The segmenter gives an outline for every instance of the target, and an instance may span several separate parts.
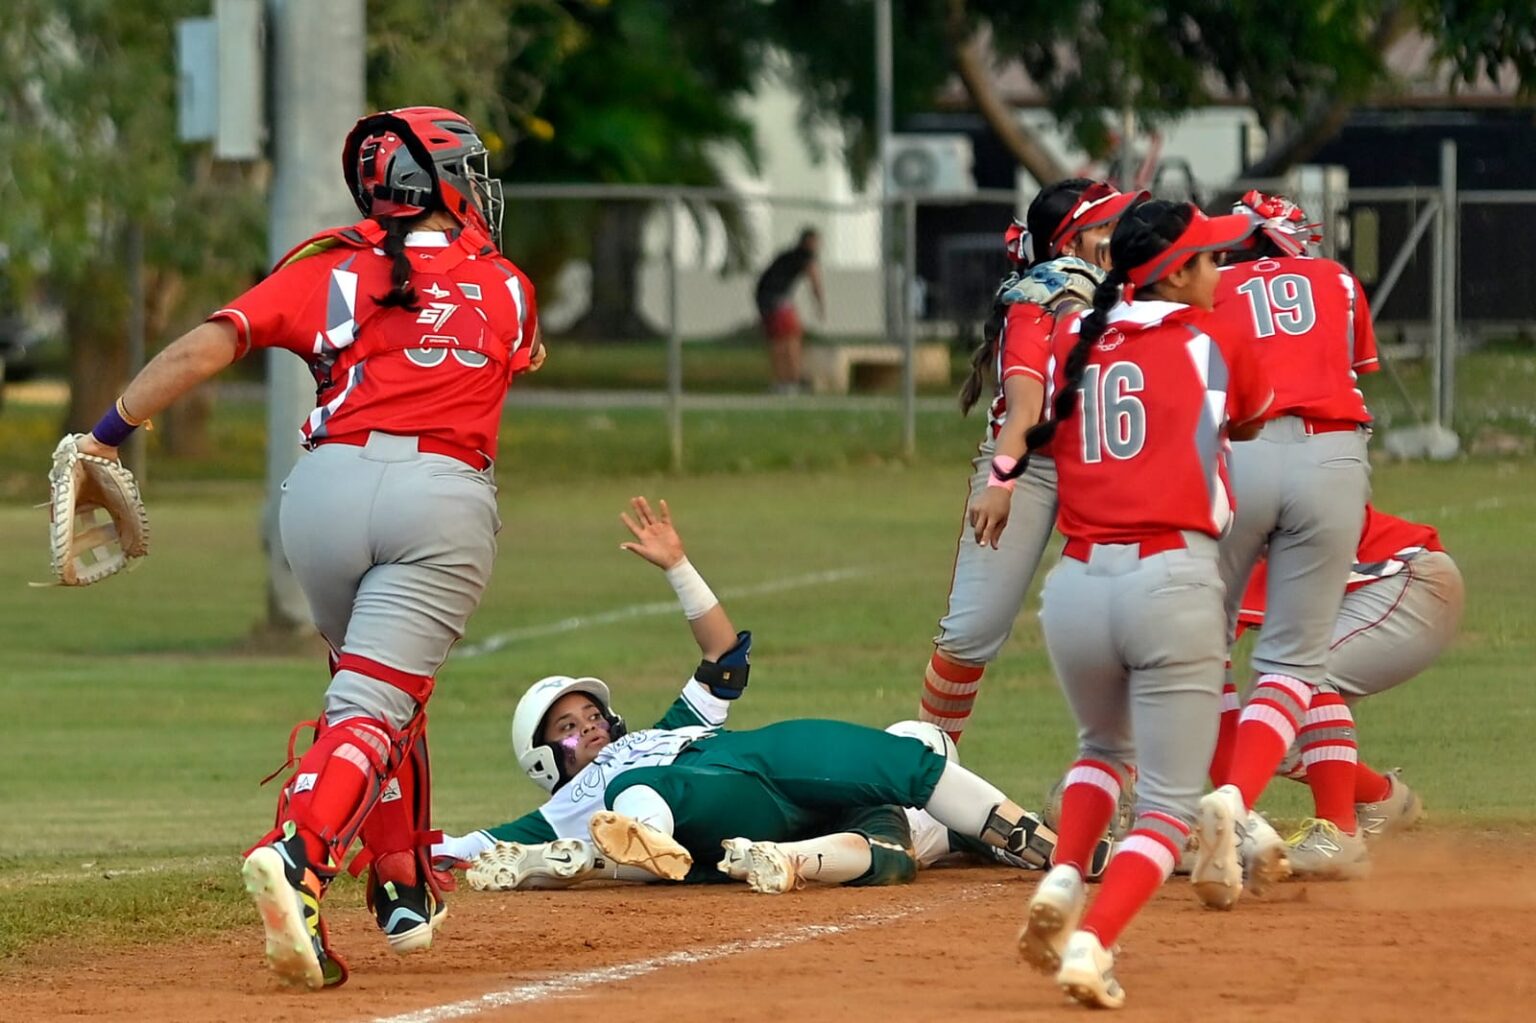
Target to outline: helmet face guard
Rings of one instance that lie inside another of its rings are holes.
[[[499,245],[504,205],[500,181],[489,175],[489,153],[470,121],[453,111],[434,107],[409,107],[373,114],[361,119],[349,134],[343,149],[343,169],[348,188],[361,214],[371,217],[414,217],[440,207],[462,225],[476,227]]]

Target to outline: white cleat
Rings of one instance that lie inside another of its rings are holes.
[[[1262,894],[1270,887],[1289,878],[1291,874],[1286,843],[1264,817],[1256,811],[1249,811],[1239,828],[1239,852],[1246,888],[1255,895]]]
[[[466,869],[465,877],[472,889],[482,891],[502,891],[563,888],[579,883],[595,874],[600,864],[590,843],[579,839],[560,839],[548,843],[532,844],[501,842],[476,856]]]
[[[1363,829],[1353,834],[1344,832],[1332,822],[1324,819],[1310,818],[1302,822],[1302,828],[1287,839],[1289,861],[1293,872],[1298,878],[1327,879],[1356,879],[1366,877],[1370,871],[1370,862]]]
[[[1056,974],[1056,982],[1072,998],[1083,1005],[1094,1008],[1117,1009],[1124,1006],[1125,992],[1113,974],[1114,958],[1112,953],[1103,947],[1096,935],[1085,931],[1077,931],[1068,939],[1060,968]]]
[[[804,883],[798,872],[797,858],[783,851],[775,842],[758,842],[750,845],[748,852],[750,867],[746,880],[754,891],[765,894],[783,894],[802,888]]]
[[[1076,867],[1061,865],[1051,869],[1040,882],[1029,904],[1027,920],[1018,937],[1018,947],[1021,958],[1039,973],[1052,974],[1061,969],[1063,953],[1082,916],[1087,898],[1084,882]]]
[[[596,846],[607,858],[620,864],[639,868],[661,879],[680,881],[688,874],[693,862],[691,854],[668,834],[627,816],[606,810],[595,813],[589,822],[589,831]]]
[[[753,843],[749,839],[738,837],[722,841],[723,856],[716,868],[734,881],[746,882],[751,868],[749,851]]]
[[[1200,810],[1195,832],[1198,842],[1191,880],[1198,897],[1207,907],[1225,910],[1231,909],[1241,896],[1243,879],[1238,846],[1239,823],[1247,818],[1240,792],[1235,786],[1225,785],[1200,799]]]
[[[277,849],[269,845],[254,850],[245,860],[242,867],[243,882],[261,917],[265,933],[265,953],[269,966],[284,985],[317,991],[325,986],[324,974],[306,922],[306,908],[302,894],[288,881],[283,858]]]
[[[1361,831],[1370,839],[1375,839],[1410,828],[1425,816],[1421,798],[1401,780],[1399,771],[1395,770],[1386,774],[1390,787],[1386,798],[1376,802],[1356,804],[1356,813]]]

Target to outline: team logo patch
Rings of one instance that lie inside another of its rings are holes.
[[[443,299],[451,293],[446,289],[440,287],[433,281],[424,289],[425,293],[434,299]]]
[[[440,329],[459,307],[456,303],[431,302],[419,313],[416,323],[430,326],[434,330]]]
[[[317,773],[312,772],[298,774],[294,781],[292,791],[295,794],[310,791],[314,788],[317,780]]]
[[[1114,328],[1108,328],[1095,345],[1096,350],[1107,352],[1117,348],[1125,342],[1125,334]]]
[[[401,791],[397,779],[391,778],[382,791],[379,802],[389,802],[401,800]]]

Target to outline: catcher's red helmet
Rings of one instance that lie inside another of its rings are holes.
[[[1286,256],[1305,255],[1308,247],[1322,242],[1321,223],[1309,223],[1306,214],[1298,204],[1283,195],[1270,195],[1251,189],[1233,206],[1233,213],[1251,213],[1260,220],[1255,240],[1261,235],[1269,239]]]
[[[358,121],[344,143],[343,166],[346,182],[360,211],[366,216],[410,217],[441,207],[462,224],[476,226],[499,244],[502,208],[501,183],[488,174],[488,151],[472,124],[460,114],[439,107],[409,107],[371,114]]]

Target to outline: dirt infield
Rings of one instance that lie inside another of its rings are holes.
[[[606,887],[574,892],[457,895],[435,950],[406,960],[389,954],[363,911],[335,906],[329,911],[336,942],[352,961],[353,979],[344,989],[312,996],[279,992],[261,962],[259,928],[202,942],[93,955],[88,949],[58,950],[0,973],[0,1020],[112,1020],[370,1023],[549,1019],[551,1001],[567,1012],[617,1010],[624,1018],[667,1022],[1068,1019],[1083,1013],[1015,960],[1013,936],[1037,876],[991,867],[932,870],[911,887],[873,890],[820,889],[772,899],[735,888],[671,890]],[[1266,900],[1247,900],[1230,914],[1202,910],[1181,878],[1173,880],[1124,938],[1119,973],[1137,1020],[1493,1020],[1529,1018],[1536,993],[1536,874],[1531,866],[1536,837],[1438,832],[1404,838],[1378,852],[1375,876],[1361,883],[1285,884]]]

